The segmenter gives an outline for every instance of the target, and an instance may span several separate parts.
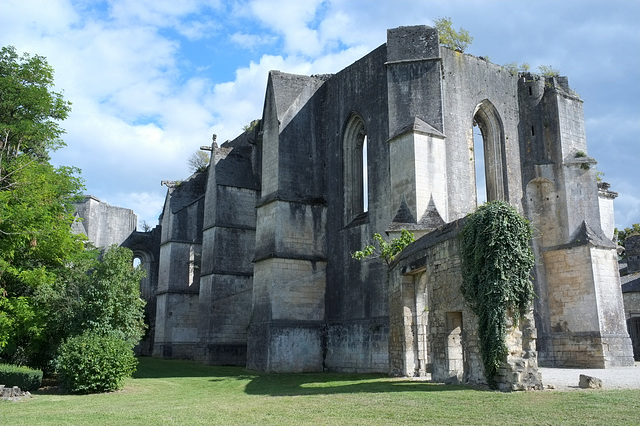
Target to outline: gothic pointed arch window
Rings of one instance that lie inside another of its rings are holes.
[[[477,204],[487,201],[502,200],[508,200],[508,194],[505,159],[505,139],[502,121],[494,105],[489,100],[483,100],[476,108],[473,118],[473,126],[479,128],[474,130],[474,156],[477,193]]]
[[[343,140],[343,162],[345,218],[347,223],[351,222],[368,211],[368,197],[369,193],[368,182],[368,157],[367,134],[363,119],[358,115],[353,113],[348,120],[345,128]]]

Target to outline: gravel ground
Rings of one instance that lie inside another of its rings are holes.
[[[640,389],[640,362],[636,362],[634,366],[626,367],[618,367],[606,369],[575,369],[553,368],[538,368],[542,376],[542,381],[545,386],[550,385],[554,385],[556,390],[581,390],[578,385],[580,374],[591,376],[602,380],[603,385],[603,389],[626,389],[633,388]]]

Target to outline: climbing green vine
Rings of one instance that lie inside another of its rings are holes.
[[[377,257],[383,259],[389,266],[391,262],[406,246],[415,241],[414,234],[402,228],[400,237],[392,239],[392,242],[386,242],[380,234],[376,233],[373,235],[374,243],[367,245],[363,249],[352,254],[352,258],[359,260],[365,259],[369,257]]]
[[[478,332],[485,373],[489,386],[495,388],[498,369],[507,355],[507,349],[505,341],[507,329],[507,315],[512,314],[515,325],[526,311],[534,295],[530,272],[534,264],[534,258],[530,245],[532,229],[528,221],[506,202],[496,201],[484,204],[469,216],[459,238],[463,280],[461,290],[466,301],[478,318]]]

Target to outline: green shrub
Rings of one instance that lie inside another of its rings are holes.
[[[42,370],[37,370],[26,367],[4,364],[0,364],[0,383],[8,387],[18,386],[22,391],[33,391],[38,390],[41,385],[43,374]]]
[[[60,347],[58,354],[55,360],[55,365],[61,387],[64,391],[72,393],[93,393],[114,391],[122,388],[125,380],[135,371],[137,363],[133,353],[133,346],[121,338],[112,335],[102,336],[85,332],[84,334],[67,339]]]

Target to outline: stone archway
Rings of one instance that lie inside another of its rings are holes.
[[[487,201],[500,200],[508,200],[508,190],[506,174],[506,167],[505,140],[503,123],[497,110],[490,101],[486,99],[479,103],[474,112],[473,122],[480,130],[482,137],[483,164],[486,184]],[[477,155],[473,158],[478,158],[482,156]]]

